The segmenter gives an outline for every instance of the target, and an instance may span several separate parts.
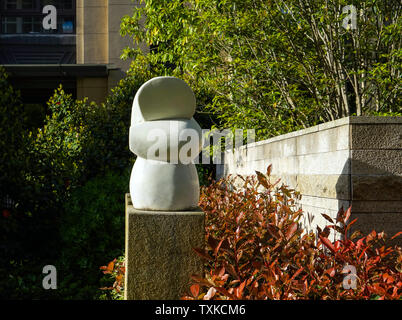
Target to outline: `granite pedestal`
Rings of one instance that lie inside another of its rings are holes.
[[[126,247],[125,300],[176,300],[189,291],[190,282],[192,274],[203,274],[203,262],[192,249],[196,247],[200,248],[204,247],[204,214],[200,208],[192,211],[152,211],[136,210],[133,206],[130,195],[126,193]]]

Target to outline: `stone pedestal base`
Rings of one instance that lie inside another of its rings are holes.
[[[199,209],[192,211],[171,212],[163,211],[146,211],[134,209],[129,194],[126,194],[126,245],[125,249],[126,259],[125,288],[125,300],[176,300],[188,292],[191,274],[201,274],[203,270],[203,262],[194,252],[191,248],[204,247],[204,213]]]

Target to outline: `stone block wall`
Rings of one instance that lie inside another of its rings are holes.
[[[272,179],[281,178],[282,182],[299,191],[303,195],[300,204],[306,214],[304,223],[309,230],[317,225],[324,227],[327,223],[320,213],[335,217],[340,207],[346,208],[352,204],[352,219],[357,217],[356,229],[366,232],[373,230],[384,231],[391,236],[402,229],[402,117],[348,117],[243,146],[231,151],[225,152],[223,165],[217,169],[221,176],[234,175],[254,175],[256,170],[265,172],[268,165],[272,163]]]

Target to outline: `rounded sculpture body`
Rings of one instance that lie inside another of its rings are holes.
[[[133,103],[129,141],[130,150],[137,155],[137,159],[133,167],[130,179],[130,192],[134,208],[144,210],[167,211],[182,211],[194,209],[198,206],[199,194],[199,183],[196,169],[192,160],[200,153],[202,141],[201,129],[193,117],[196,104],[195,97],[191,89],[184,81],[174,77],[157,77],[148,81],[141,86],[136,95]]]

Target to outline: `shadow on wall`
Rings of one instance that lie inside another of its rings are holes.
[[[338,202],[338,209],[342,208],[346,210],[350,204],[352,207],[352,214],[349,222],[357,218],[357,220],[351,228],[349,234],[359,229],[365,235],[374,230],[377,232],[385,232],[388,239],[398,232],[402,230],[402,162],[400,150],[392,150],[394,154],[384,155],[388,150],[351,150],[351,156],[346,163],[336,184],[336,191]],[[402,239],[399,237],[391,241],[392,244],[402,245]],[[345,188],[347,191],[347,197],[345,200]],[[378,155],[373,157],[374,152]],[[370,159],[366,162],[364,158]]]

